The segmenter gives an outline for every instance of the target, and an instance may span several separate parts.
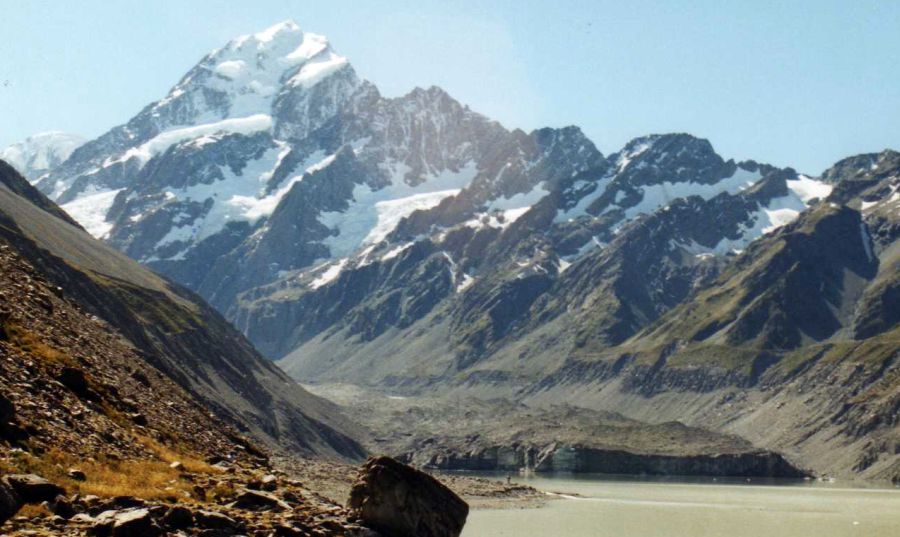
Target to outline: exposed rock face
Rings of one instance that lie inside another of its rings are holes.
[[[352,517],[356,517],[365,525],[391,537],[459,537],[468,514],[468,504],[439,482],[427,475],[388,457],[376,457],[368,460],[362,467],[359,477],[352,490],[348,504]]]

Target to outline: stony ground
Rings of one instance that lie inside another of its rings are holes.
[[[148,500],[133,496],[101,497],[94,495],[69,494],[52,502],[26,506],[20,513],[2,527],[8,536],[79,535],[114,536],[194,535],[213,536],[241,535],[260,536],[378,536],[353,520],[345,505],[351,486],[357,475],[357,468],[349,465],[318,461],[283,460],[275,461],[278,468],[219,462],[211,465],[212,472],[191,472],[173,462],[178,472],[177,481],[190,486],[190,493],[156,500]],[[475,508],[537,507],[548,498],[531,487],[480,478],[441,475],[435,476]]]

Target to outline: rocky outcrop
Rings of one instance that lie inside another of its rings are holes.
[[[34,474],[10,474],[0,479],[0,525],[16,514],[23,505],[45,502],[53,509],[57,506],[58,500],[64,501],[65,488],[62,487]]]
[[[14,474],[6,476],[1,480],[14,491],[22,503],[36,503],[53,501],[57,496],[65,494],[65,490],[60,486],[50,482],[42,477],[32,474]]]
[[[358,478],[352,489],[348,503],[350,514],[366,526],[393,537],[459,537],[470,509],[465,502],[436,479],[388,457],[370,458],[363,466]]]

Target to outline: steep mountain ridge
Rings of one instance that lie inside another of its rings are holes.
[[[68,299],[109,324],[141,358],[181,386],[204,407],[213,409],[223,420],[271,445],[292,449],[300,453],[348,457],[361,457],[362,449],[341,430],[352,428],[330,404],[306,392],[256,353],[251,346],[216,313],[190,293],[173,285],[54,214],[59,209],[34,205],[27,200],[43,197],[33,189],[28,199],[15,193],[33,188],[8,166],[0,165],[0,214],[2,221],[0,232],[4,242],[35,268]]]

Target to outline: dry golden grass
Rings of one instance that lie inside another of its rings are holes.
[[[140,460],[119,460],[103,457],[92,459],[81,459],[59,450],[49,451],[38,457],[30,454],[22,454],[16,457],[8,464],[0,464],[2,470],[12,472],[34,473],[64,487],[69,494],[94,495],[102,497],[133,496],[149,500],[176,501],[186,501],[190,499],[193,486],[191,482],[181,478],[181,472],[170,467],[171,462],[182,462],[184,469],[194,473],[219,474],[220,470],[192,457],[180,453],[148,438],[141,437],[137,440],[153,453],[152,457]],[[70,468],[76,468],[82,471],[87,478],[83,481],[72,480],[67,473]]]
[[[24,352],[37,359],[63,366],[73,366],[77,365],[74,359],[70,356],[46,344],[36,335],[22,327],[13,323],[9,323],[4,326],[4,330],[10,342]]]
[[[221,470],[209,464],[202,460],[167,446],[148,437],[138,435],[135,439],[162,461],[169,463],[176,462],[181,462],[187,471],[195,473],[203,473],[208,474],[221,473]]]
[[[16,516],[24,516],[29,518],[42,517],[49,517],[53,515],[46,506],[39,504],[29,504],[24,506],[17,512]]]

